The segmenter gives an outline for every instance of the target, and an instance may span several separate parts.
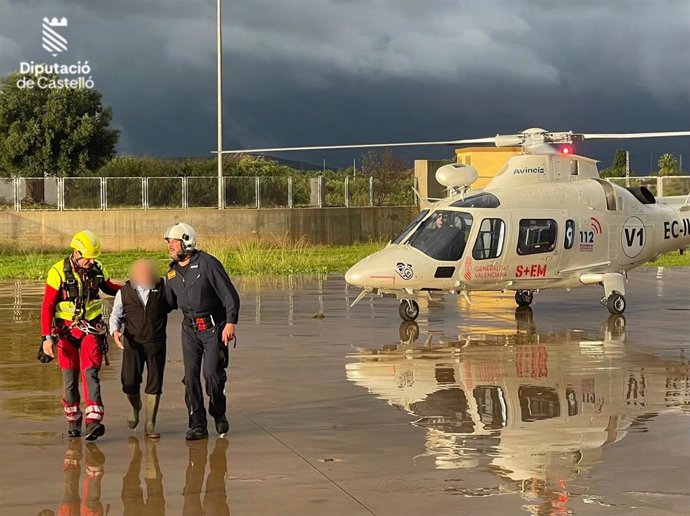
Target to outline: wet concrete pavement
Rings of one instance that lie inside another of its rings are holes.
[[[508,514],[690,514],[690,349],[690,270],[668,268],[660,280],[653,269],[634,272],[629,288],[627,321],[609,320],[597,289],[539,293],[532,310],[516,313],[511,296],[475,296],[471,306],[455,297],[423,304],[418,325],[400,325],[395,299],[366,300],[350,310],[347,305],[358,294],[337,277],[239,281],[243,301],[238,348],[232,353],[229,385],[231,434],[188,446],[184,440],[186,417],[182,394],[178,315],[171,319],[168,365],[159,423],[162,439],[156,444],[124,426],[128,408],[119,386],[119,351],[111,350],[112,365],[102,372],[107,434],[93,445],[67,440],[60,405],[60,379],[56,366],[39,364],[34,357],[38,341],[39,284],[0,285],[0,350],[0,415],[2,419],[0,515],[98,514],[161,515],[288,514],[327,515]]]

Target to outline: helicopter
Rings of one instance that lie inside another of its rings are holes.
[[[345,274],[346,283],[362,289],[351,307],[369,295],[394,296],[400,300],[399,313],[403,320],[414,322],[420,311],[417,300],[421,295],[430,298],[446,293],[462,295],[471,303],[470,293],[480,291],[514,291],[517,306],[531,306],[535,294],[544,289],[568,289],[596,285],[603,289],[602,304],[614,315],[623,314],[626,308],[625,287],[629,271],[668,252],[690,248],[690,198],[656,198],[646,186],[623,187],[600,178],[596,160],[575,153],[573,145],[586,140],[601,140],[690,136],[690,131],[633,133],[576,133],[572,131],[552,132],[534,127],[517,134],[445,141],[273,148],[225,151],[230,154],[245,153],[440,145],[493,144],[498,147],[520,146],[523,153],[511,157],[484,189],[469,189],[479,176],[477,170],[466,164],[455,163],[442,166],[435,173],[437,181],[448,189],[448,198],[425,200],[416,192],[422,211],[385,247],[353,265]]]

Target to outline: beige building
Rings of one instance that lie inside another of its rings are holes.
[[[479,172],[479,178],[472,186],[473,189],[483,189],[511,157],[522,153],[521,147],[468,147],[456,149],[455,151],[457,163],[462,163],[473,167]]]
[[[511,157],[522,153],[522,149],[518,147],[468,147],[455,149],[457,163],[469,164],[479,172],[479,179],[472,185],[472,189],[480,189],[485,187],[488,183]],[[436,160],[415,160],[414,168],[420,195],[424,199],[442,198],[446,196],[445,188],[436,181],[435,172],[448,161]]]

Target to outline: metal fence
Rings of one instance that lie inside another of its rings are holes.
[[[0,178],[0,210],[61,210],[180,209],[217,208],[218,177],[143,177],[19,178]],[[392,185],[372,178],[280,177],[249,177],[230,176],[221,178],[224,208],[284,208],[415,205],[416,201],[413,190],[415,178],[407,178],[396,181]]]
[[[644,177],[616,178],[609,178],[609,181],[620,186],[645,186],[656,196],[661,197],[686,195],[690,194],[690,176],[646,176]]]
[[[155,177],[15,178],[0,178],[0,210],[109,210],[132,209],[188,209],[217,207],[217,177]],[[414,194],[415,178],[409,178],[388,182],[370,177],[348,177],[338,178],[293,176],[289,177],[256,177],[228,176],[222,178],[222,185],[224,208],[284,208],[386,206],[411,206],[417,204]],[[622,186],[646,186],[657,196],[690,195],[690,176],[645,177],[612,178],[608,180]]]

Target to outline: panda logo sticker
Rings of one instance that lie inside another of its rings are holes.
[[[412,279],[414,272],[411,264],[406,264],[402,262],[398,262],[396,265],[396,270],[399,276],[404,280],[408,280]]]
[[[622,230],[622,246],[624,254],[629,258],[635,258],[643,251],[646,241],[646,233],[643,221],[637,217],[629,217],[625,223]]]

